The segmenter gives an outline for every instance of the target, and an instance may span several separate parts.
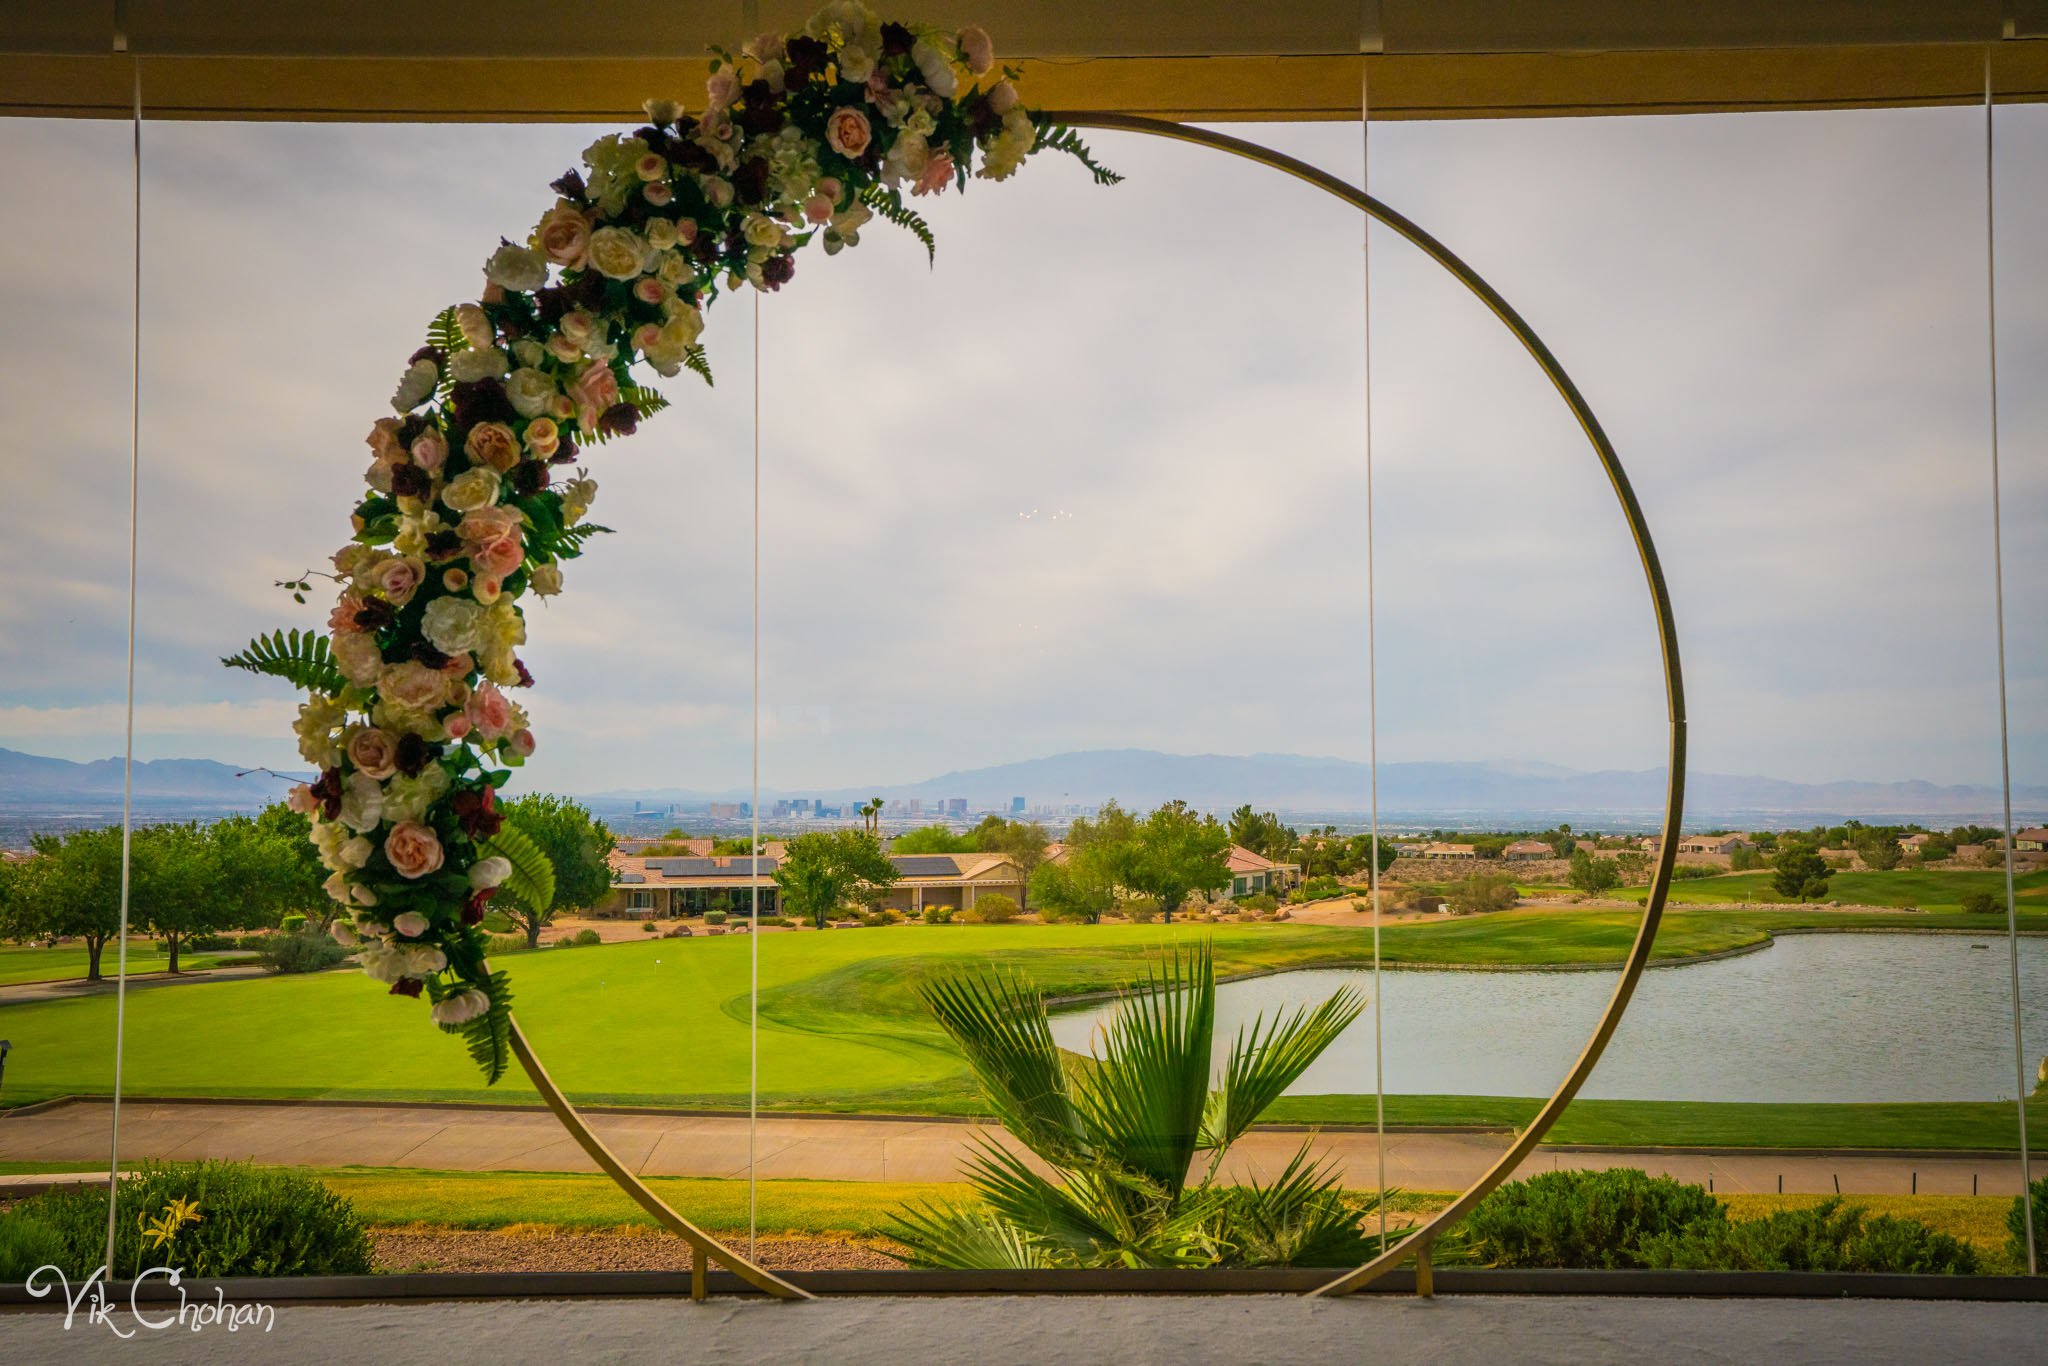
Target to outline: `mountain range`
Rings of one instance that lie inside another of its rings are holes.
[[[208,759],[165,759],[135,762],[134,793],[138,799],[260,805],[282,796],[291,784],[311,775],[277,775],[265,770],[243,770]],[[0,748],[0,806],[10,805],[118,801],[123,793],[123,761],[117,757],[82,763]]]

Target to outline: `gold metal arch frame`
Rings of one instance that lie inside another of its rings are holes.
[[[1431,1293],[1431,1250],[1436,1240],[1517,1169],[1581,1088],[1610,1040],[1647,965],[1671,883],[1681,826],[1686,752],[1686,721],[1675,623],[1661,566],[1642,511],[1620,460],[1594,413],[1553,354],[1517,312],[1475,271],[1423,229],[1358,188],[1304,162],[1239,138],[1168,121],[1111,113],[1048,113],[1054,122],[1164,137],[1208,147],[1285,172],[1342,200],[1399,234],[1444,268],[1490,309],[1531,354],[1579,422],[1612,486],[1635,543],[1649,589],[1665,679],[1669,728],[1668,784],[1661,847],[1642,922],[1615,990],[1589,1041],[1561,1085],[1502,1157],[1451,1205],[1377,1257],[1310,1293],[1319,1296],[1353,1292],[1412,1257],[1416,1263],[1418,1294]],[[515,1057],[552,1112],[603,1172],[659,1222],[693,1248],[692,1296],[704,1298],[707,1262],[717,1261],[766,1294],[785,1299],[815,1298],[713,1237],[670,1207],[612,1154],[552,1079],[515,1022],[512,1037]]]

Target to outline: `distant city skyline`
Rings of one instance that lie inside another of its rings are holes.
[[[1097,150],[1129,180],[1106,190],[1057,160],[930,202],[939,257],[879,224],[839,258],[806,253],[792,287],[762,302],[761,786],[835,788],[1096,747],[1366,757],[1361,280],[1356,218],[1272,174],[1189,148],[1104,133]],[[1372,188],[1461,251],[1527,315],[1584,388],[1627,462],[1663,555],[1681,631],[1696,769],[1796,779],[1996,784],[1979,121],[1969,109],[1375,126]],[[153,124],[146,128],[142,546],[136,752],[296,767],[285,687],[217,667],[255,631],[324,620],[269,586],[319,564],[340,540],[367,429],[436,308],[473,294],[485,249],[525,230],[595,129]],[[1493,321],[1397,241],[1373,241],[1380,753],[1387,762],[1522,757],[1587,770],[1652,768],[1663,761],[1663,702],[1641,575],[1604,483],[1560,406]],[[520,785],[570,791],[746,787],[751,759],[751,301],[716,308],[706,338],[719,383],[665,382],[676,403],[630,442],[592,454],[603,537],[530,626],[539,752]],[[16,278],[18,326],[0,336],[0,402],[35,416],[0,439],[11,492],[0,521],[0,745],[87,760],[120,751],[125,613],[127,224],[124,211],[55,217],[24,195],[0,206],[0,230],[37,269]],[[2048,384],[2048,109],[2000,110],[2006,571],[2015,782],[2048,782]],[[0,124],[0,171],[13,185],[68,184],[83,203],[126,203],[126,126],[22,119]],[[1295,125],[1234,129],[1356,177],[1358,129]]]

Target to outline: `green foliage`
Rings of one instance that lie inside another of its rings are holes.
[[[177,1266],[188,1277],[368,1274],[372,1269],[370,1244],[363,1221],[350,1204],[314,1179],[288,1170],[262,1169],[235,1163],[149,1163],[119,1182],[113,1276],[124,1279],[151,1265]],[[32,1221],[56,1235],[61,1254],[46,1260],[62,1267],[74,1283],[103,1263],[107,1226],[107,1196],[104,1186],[57,1189],[23,1201],[3,1222]],[[183,1221],[160,1248],[143,1236],[146,1225],[163,1225],[164,1211],[180,1200],[197,1205],[197,1218]]]
[[[1141,990],[1127,996],[1104,1037],[1103,1057],[1094,1065],[1070,1066],[1053,1042],[1042,994],[1020,975],[956,968],[917,984],[919,998],[966,1057],[1002,1125],[1059,1177],[1051,1181],[1007,1147],[987,1141],[969,1169],[982,1210],[916,1203],[901,1209],[894,1232],[918,1264],[949,1267],[1154,1266],[1340,1264],[1361,1259],[1369,1245],[1337,1189],[1335,1171],[1310,1162],[1307,1142],[1273,1184],[1221,1189],[1215,1181],[1226,1150],[1358,1015],[1364,1002],[1346,989],[1319,1006],[1267,1022],[1261,1017],[1237,1034],[1218,1090],[1209,1089],[1216,989],[1209,950],[1205,945],[1169,956],[1150,973]],[[1211,1155],[1197,1179],[1196,1158]]]
[[[1904,852],[1896,836],[1889,829],[1881,828],[1867,832],[1855,845],[1858,855],[1868,869],[1875,871],[1889,871],[1898,867],[1904,857]]]
[[[2027,1203],[2016,1195],[2008,1209],[2006,1223],[2008,1234],[2006,1254],[2011,1263],[2021,1271],[2027,1267]],[[2042,1270],[2048,1270],[2048,1177],[2033,1180],[2029,1188],[2031,1198],[2037,1258]]]
[[[1831,871],[1812,846],[1791,840],[1781,840],[1773,861],[1774,870],[1772,884],[1779,896],[1787,900],[1818,901],[1826,897]]]
[[[1109,186],[1121,183],[1123,177],[1101,165],[1094,157],[1075,129],[1040,115],[1035,115],[1033,121],[1038,125],[1038,136],[1035,150],[1041,149],[1059,152],[1072,156],[1086,167],[1098,185]]]
[[[304,691],[328,695],[339,694],[348,684],[332,656],[327,637],[317,632],[294,629],[288,633],[282,630],[254,638],[244,650],[221,660],[222,665],[281,678]]]
[[[56,1229],[31,1213],[18,1210],[0,1214],[0,1285],[19,1285],[38,1269],[50,1265],[65,1265],[68,1255],[67,1241]]]
[[[1646,1239],[1676,1232],[1702,1222],[1726,1222],[1726,1209],[1702,1188],[1626,1167],[1602,1171],[1558,1171],[1504,1184],[1476,1204],[1462,1226],[1474,1255],[1490,1266],[1522,1268],[1610,1268],[1643,1266],[1642,1245]]]
[[[1673,869],[1672,876],[1674,881],[1702,880],[1721,876],[1720,870],[1711,866],[1692,864],[1676,864]]]
[[[956,833],[943,824],[932,824],[894,837],[890,842],[889,851],[893,854],[917,855],[979,852],[979,846],[971,834]]]
[[[1586,851],[1574,851],[1570,856],[1569,885],[1582,892],[1594,895],[1610,890],[1620,883],[1621,873],[1618,865],[1613,860],[1594,857]]]
[[[488,989],[491,1005],[486,1013],[459,1025],[442,1027],[444,1031],[460,1035],[472,1060],[484,1074],[487,1084],[495,1084],[507,1070],[511,1057],[511,995],[508,975],[501,971],[488,973]],[[595,932],[585,931],[594,941]]]
[[[1291,904],[1302,904],[1339,898],[1347,895],[1347,890],[1334,876],[1318,875],[1307,879],[1290,893],[1289,900]]]
[[[60,836],[36,836],[31,843],[37,857],[13,866],[8,873],[5,898],[0,898],[0,937],[19,940],[44,937],[80,937],[88,950],[87,980],[100,980],[102,950],[120,927],[122,837],[118,827],[70,831]]]
[[[1506,910],[1516,905],[1520,897],[1511,878],[1493,874],[1471,874],[1450,886],[1447,899],[1451,910],[1458,914],[1476,914]]]
[[[893,224],[911,232],[927,249],[929,262],[935,263],[936,241],[929,224],[905,203],[898,189],[876,183],[866,186],[860,192],[860,199],[878,215]]]
[[[1702,1270],[1838,1272],[1910,1274],[1974,1274],[1980,1267],[1975,1248],[1916,1220],[1885,1216],[1870,1217],[1861,1206],[1845,1205],[1839,1196],[1810,1207],[1777,1211],[1753,1221],[1706,1220],[1644,1238],[1638,1250],[1641,1266]]]
[[[487,842],[483,852],[501,854],[514,862],[514,877],[506,882],[497,903],[526,931],[531,943],[537,946],[540,932],[559,912],[593,908],[611,892],[610,854],[617,844],[614,834],[585,807],[568,798],[551,794],[531,794],[503,804],[505,823],[498,836]]]
[[[952,923],[955,915],[954,908],[948,905],[933,904],[923,907],[923,918],[925,923],[931,925],[947,925]]]
[[[1752,871],[1763,866],[1763,855],[1759,849],[1745,846],[1739,846],[1730,852],[1730,870],[1734,872]]]
[[[1228,827],[1232,842],[1271,860],[1282,861],[1292,851],[1296,838],[1295,832],[1283,824],[1274,812],[1257,813],[1248,803],[1234,810],[1230,815]]]
[[[898,872],[873,837],[859,830],[806,833],[788,842],[784,857],[773,874],[785,907],[798,918],[807,919],[821,930],[832,916],[849,903],[868,900],[897,881]]]
[[[601,945],[603,941],[600,933],[594,929],[586,928],[556,942],[555,948],[592,947]],[[722,919],[717,921],[712,921],[710,916],[718,913],[710,913],[705,917],[709,923],[723,923]]]
[[[708,925],[723,925],[727,922],[729,913],[724,910],[713,909],[706,911],[703,915],[704,922]]]
[[[1003,894],[985,894],[977,897],[974,903],[964,914],[962,918],[972,923],[991,924],[1004,924],[1014,920],[1019,913],[1019,907],[1015,900]]]
[[[1954,842],[1944,835],[1934,834],[1920,846],[1919,856],[1923,862],[1939,862],[1954,858],[1956,851]]]
[[[1960,901],[1960,908],[1964,913],[1975,914],[1989,914],[2002,908],[2000,901],[1989,892],[1981,890],[1972,890],[1963,894]]]
[[[1168,923],[1190,894],[1218,890],[1230,884],[1227,860],[1230,843],[1228,831],[1211,816],[1193,811],[1184,801],[1174,800],[1155,809],[1139,827],[1135,850],[1127,859],[1120,882],[1128,890],[1155,898]]]
[[[1280,903],[1277,897],[1270,893],[1257,893],[1238,899],[1238,905],[1247,910],[1262,912],[1271,912],[1277,910]]]
[[[339,966],[348,957],[348,951],[323,932],[313,930],[271,935],[258,954],[265,967],[277,974],[294,974],[324,971]]]
[[[438,349],[451,356],[457,352],[470,349],[468,341],[456,320],[456,306],[452,305],[439,312],[430,323],[424,345]]]

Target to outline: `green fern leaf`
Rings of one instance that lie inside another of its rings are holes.
[[[331,695],[339,694],[348,684],[334,660],[326,636],[313,632],[294,629],[287,633],[281,630],[253,639],[244,651],[222,658],[222,665],[282,678],[309,692]]]
[[[585,541],[597,534],[612,534],[613,529],[602,525],[584,523],[561,531],[556,539],[557,554],[577,555],[581,553]]]
[[[555,875],[550,859],[531,837],[508,821],[497,834],[479,845],[479,851],[484,857],[499,856],[506,858],[513,869],[503,885],[504,890],[529,907],[544,910],[551,908],[555,894]]]
[[[511,995],[508,975],[500,970],[489,975],[489,993],[492,1004],[488,1012],[451,1029],[461,1033],[470,1056],[484,1074],[487,1084],[494,1084],[504,1076],[510,1060]]]
[[[656,390],[636,384],[628,384],[621,387],[620,399],[634,408],[638,416],[644,419],[660,412],[670,406],[670,401]]]
[[[711,368],[704,348],[700,345],[693,345],[686,348],[684,366],[702,377],[707,386],[712,386],[714,382]]]
[[[469,344],[456,322],[456,307],[451,305],[436,316],[430,325],[425,344],[437,348],[449,356],[458,351],[469,349]]]
[[[1124,177],[1100,164],[1075,129],[1069,126],[1048,120],[1035,120],[1039,129],[1037,143],[1033,150],[1052,150],[1072,156],[1085,166],[1099,185],[1109,186],[1121,183]]]
[[[891,187],[875,184],[867,187],[861,192],[861,199],[880,216],[890,222],[911,232],[926,247],[929,261],[935,263],[936,239],[928,223],[905,203],[899,191]]]

